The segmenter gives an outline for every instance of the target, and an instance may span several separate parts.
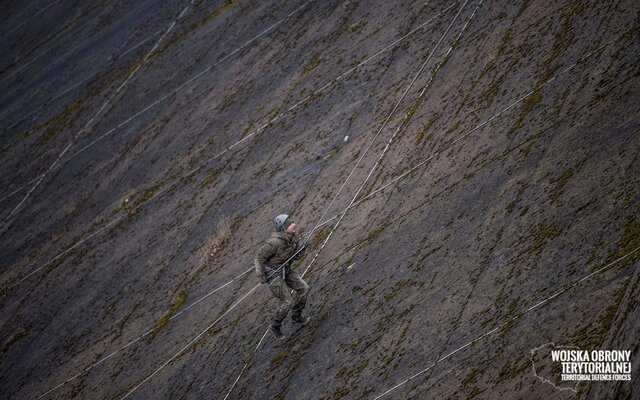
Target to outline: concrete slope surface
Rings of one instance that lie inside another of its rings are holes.
[[[380,1],[224,0],[18,1],[4,1],[0,25],[0,312],[0,397],[10,399],[445,399],[640,399],[639,299],[640,288],[640,4],[636,1],[554,0]],[[251,270],[257,249],[270,233],[275,215],[289,213],[309,240],[305,256],[293,265],[311,286],[306,311],[312,321],[297,332],[286,319],[281,343],[266,332],[276,301]],[[631,370],[586,381],[560,375],[569,365],[552,359],[552,350],[628,350],[629,360],[611,363]]]

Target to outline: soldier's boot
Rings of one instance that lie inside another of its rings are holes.
[[[300,315],[295,315],[291,318],[294,326],[299,327],[301,327],[305,325],[310,322],[310,317],[303,317]]]
[[[281,330],[279,326],[270,325],[270,331],[275,338],[279,340],[280,340],[284,339],[284,335]]]

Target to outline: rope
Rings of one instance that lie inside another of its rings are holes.
[[[355,207],[367,200],[391,185],[406,177],[416,170],[423,166],[437,155],[447,150],[461,139],[456,139],[439,150],[434,154],[428,157],[390,181],[388,182],[351,205],[348,209]],[[86,368],[79,373],[40,396],[40,398],[69,382],[75,379],[112,357],[119,352],[127,348],[152,333],[153,329],[126,344],[112,353]],[[226,283],[216,288],[171,317],[170,321],[233,282],[250,272],[254,268],[249,269]],[[484,122],[478,125],[463,135],[463,137],[469,136],[473,132],[503,114],[514,106],[521,102],[533,92],[532,90],[528,95],[523,96],[494,115]],[[551,81],[570,70],[583,61],[599,52],[607,46],[616,40],[612,40],[595,50],[587,54],[552,78],[538,87],[541,88]],[[316,229],[320,228],[325,225],[338,218],[340,214],[336,215],[318,225]],[[312,230],[304,235],[311,235],[314,231]],[[264,339],[264,334],[259,343],[258,348]],[[242,372],[249,365],[247,363]]]
[[[55,47],[56,45],[70,37],[78,34],[72,31],[65,34],[61,38],[57,39],[58,43],[54,43],[39,54],[27,62],[18,67],[13,66],[14,70],[10,74],[6,75],[0,79],[0,85],[17,74],[39,59]],[[33,54],[39,47],[43,45],[47,42],[55,39],[55,36],[72,27],[76,21],[73,21],[69,24],[67,24],[56,32],[48,39],[42,42],[29,52],[29,55]],[[96,8],[94,4],[90,9],[86,11],[87,14],[91,11]],[[32,16],[35,17],[38,13]]]
[[[81,130],[49,169],[39,176],[0,199],[1,202],[26,188],[30,184],[35,182],[34,186],[17,206],[16,209],[21,205],[47,174],[54,170],[61,168],[77,156],[103,139],[141,115],[152,109],[179,91],[211,70],[215,67],[233,56],[262,36],[276,28],[280,24],[305,7],[309,3],[306,3],[301,6],[276,23],[272,25],[237,48],[180,85],[176,88],[120,123],[86,145],[74,153],[66,160],[59,162],[62,157],[68,150],[68,148],[87,127],[91,123],[93,119]],[[159,40],[154,47],[130,75],[127,80],[136,72],[157,47],[160,42],[168,32],[168,30]],[[171,24],[169,31],[173,27],[178,19]],[[181,16],[185,13],[189,6],[187,6],[181,14]],[[18,175],[16,174],[11,179]],[[107,103],[112,99],[110,98]],[[102,110],[103,106],[98,113]]]
[[[222,314],[212,323],[210,325],[176,353],[157,369],[123,396],[121,399],[122,400],[128,397],[136,390],[142,385],[150,379],[172,361],[175,359],[187,349],[222,319],[239,304],[258,288],[262,284],[259,284],[254,286],[254,287]]]
[[[452,4],[442,11],[409,32],[389,44],[374,54],[339,76],[330,81],[330,84],[334,84],[338,80],[342,79],[358,67],[363,65],[392,47],[399,42],[405,39],[414,33],[420,30],[445,12],[452,8],[454,4]],[[121,351],[129,347],[152,333],[152,329],[137,337],[101,359],[85,368],[80,372],[68,379],[62,382],[38,397],[39,399],[81,376],[102,363],[111,358]],[[212,295],[250,272],[254,268],[250,268],[241,274],[206,294],[179,312],[173,315],[168,321],[172,320]],[[321,223],[318,221],[315,228],[305,234],[306,238],[304,242],[306,244],[309,238],[317,229],[335,218],[335,217]],[[70,251],[86,240],[85,238],[71,248],[52,259],[49,263],[54,261]],[[27,279],[38,271],[38,269],[21,279],[19,283]],[[327,87],[326,85],[317,90],[313,93],[315,94]],[[119,221],[120,217],[108,224],[111,225]],[[298,250],[290,259],[286,261],[284,265],[292,258],[300,252]],[[297,104],[305,102],[312,94]],[[261,344],[267,332],[260,341]],[[281,266],[276,270],[280,270]],[[193,175],[193,172],[188,173]],[[327,213],[325,212],[322,217]],[[92,236],[96,234],[96,231]]]
[[[100,140],[117,129],[125,125],[140,114],[156,106],[185,85],[197,79],[214,66],[227,59],[241,49],[268,32],[302,9],[302,6],[290,14],[265,30],[225,57],[213,65],[198,74],[170,93],[162,97],[135,115],[129,118],[94,141],[93,142]],[[28,274],[11,287],[11,290],[30,277],[41,271],[45,267],[54,261],[61,257],[87,240],[103,231],[107,227],[113,225],[125,217],[119,216],[103,227],[95,231],[86,237],[80,240],[73,245]],[[215,156],[206,160],[204,164],[184,175],[182,179],[186,179],[202,168],[209,162],[217,158],[239,144],[247,138],[245,138],[224,150]],[[137,210],[160,195],[176,186],[179,180],[172,184],[159,189],[154,195],[132,209],[133,212]],[[74,154],[72,158],[90,146],[88,145]],[[35,180],[45,177],[43,175]],[[60,166],[64,165],[63,162]]]
[[[436,44],[427,58],[405,91],[402,95],[381,127],[365,150],[365,151],[351,171],[342,185],[327,207],[314,227],[312,231],[317,230],[322,220],[353,173],[395,112],[404,98],[426,66],[431,59],[433,55],[466,5],[467,1],[462,6],[449,25],[440,39]],[[381,159],[383,158],[391,143],[401,128],[402,123],[392,136],[382,153],[370,171],[365,180],[350,203],[340,215],[339,220],[326,238],[318,251],[301,276],[304,277],[307,272],[325,246],[332,233],[333,233],[348,210],[353,206],[353,202],[369,178]],[[257,352],[268,331],[268,327],[260,341],[254,350],[249,360],[244,364],[234,382],[229,390],[225,399],[228,397]],[[482,0],[480,2],[454,42],[458,40],[463,31],[465,30],[470,19],[474,16],[477,9],[482,2]],[[448,55],[453,45],[446,54]],[[424,94],[423,90],[420,96]]]
[[[7,30],[5,34],[3,35],[8,35],[23,25],[28,21],[36,17],[41,14],[48,9],[60,2],[60,0],[54,0],[47,5],[36,12],[31,14],[26,17],[22,18],[22,22]]]
[[[555,298],[561,295],[575,286],[592,277],[603,272],[619,262],[627,258],[640,250],[640,246],[603,267],[587,275],[582,278],[571,283],[563,289],[531,306],[524,311],[517,315],[508,319],[504,322],[493,329],[479,336],[435,361],[434,363],[387,390],[374,398],[376,400],[381,398],[433,368],[439,363],[447,359],[475,343],[493,334],[509,324],[519,319],[528,313],[548,303]]]
[[[144,44],[163,31],[163,29],[160,29],[140,41],[115,58],[110,57],[107,59],[108,63],[100,69],[83,78],[79,81],[65,89],[43,104],[42,104],[27,114],[26,116],[22,117],[11,125],[3,129],[0,136],[7,132],[11,131],[17,125],[25,121],[30,117],[46,107],[46,105],[55,101],[62,97],[77,87],[83,84],[91,79],[108,67],[116,63],[115,62]],[[0,202],[8,198],[17,193],[31,183],[35,182],[35,179],[15,190],[10,194],[3,197]],[[54,64],[64,57],[63,56],[58,59],[49,64]],[[35,117],[31,122],[35,121]],[[68,161],[66,161],[61,164],[64,164]],[[32,95],[29,99],[30,99],[34,96]]]
[[[345,211],[359,204],[390,185],[405,177],[412,172],[421,166],[427,161],[434,157],[432,156],[430,157],[399,176],[395,178],[390,182],[377,189],[357,202],[349,205],[349,206]],[[190,305],[169,319],[171,320],[186,311],[190,308],[211,295],[247,273],[252,269],[249,269],[242,274],[225,284],[206,295],[204,297]],[[559,74],[550,79],[546,82],[539,87],[541,87],[545,85],[549,82],[555,79],[560,75],[567,72],[571,69],[582,60],[587,58],[600,51],[605,47],[613,41],[611,41],[590,53],[586,56],[582,58],[572,65],[564,70]],[[477,126],[465,135],[463,136],[467,136],[474,131],[478,129],[516,104],[522,101],[529,96],[534,92],[529,92],[529,93],[511,105],[504,109],[500,112],[496,114],[484,123]],[[225,397],[225,400],[229,395],[233,388],[238,381],[244,370],[248,364],[245,364],[240,374],[234,383],[232,387]],[[146,332],[146,334],[124,346],[123,348],[127,347],[131,344],[135,342],[153,331]],[[92,368],[96,365],[110,357],[118,351],[116,351],[102,360],[87,369],[87,370]],[[334,217],[327,221],[326,221],[319,225],[317,224],[314,230],[318,227],[323,225],[329,222],[338,216],[334,216]],[[267,332],[265,332],[260,341],[256,349],[257,350],[264,339]],[[448,147],[463,138],[459,138],[445,147]],[[75,379],[79,374],[70,379]],[[466,29],[466,23],[465,26]]]
[[[242,139],[215,155],[205,160],[204,163],[190,171],[179,180],[168,186],[161,188],[152,196],[137,206],[132,209],[135,211],[153,200],[160,195],[176,186],[182,180],[187,179],[213,161],[226,153],[243,142],[254,136],[279,118],[313,98],[328,87],[336,84],[347,76],[356,69],[366,64],[384,52],[390,49],[396,44],[422,29],[444,13],[453,7],[453,3],[438,14],[423,23],[413,30],[397,39],[363,61],[329,81],[329,82],[289,108],[253,131]],[[11,287],[10,291],[27,279],[36,274],[53,262],[84,242],[89,238],[103,231],[103,227],[77,242],[72,246],[32,271]],[[162,97],[151,104],[137,114],[129,118],[94,141],[100,140],[122,126],[124,126],[140,114],[154,107],[187,84],[197,79],[209,70],[210,67],[192,78],[176,89],[172,92]],[[268,28],[252,40],[264,34],[285,20],[301,10],[301,8],[295,10],[282,20]],[[1,202],[14,194],[18,193],[23,187],[0,199]],[[79,154],[91,145],[91,143],[82,149],[76,152],[69,160]],[[120,221],[124,217],[118,217],[108,224],[109,226]],[[246,47],[251,41],[249,41],[240,48]],[[217,62],[214,66],[220,63],[222,60]],[[59,165],[64,165],[65,162]]]
[[[454,2],[441,12],[403,36],[394,41],[348,70],[339,75],[312,93],[288,108],[259,127],[255,129],[244,138],[234,144],[234,147],[247,139],[255,135],[277,120],[319,94],[326,89],[335,85],[354,71],[390,49],[398,43],[419,31],[453,7],[455,4]],[[256,39],[274,28],[284,20],[282,20],[271,26],[235,51],[215,63],[188,80],[168,94],[160,98],[107,132],[75,153],[68,159],[57,166],[56,169],[60,168],[81,153],[96,143],[139,116],[153,108],[183,88],[190,83],[196,80],[216,66],[249,44]],[[38,180],[38,176],[0,199],[0,203],[23,190],[26,186]],[[205,161],[205,165],[219,156],[215,156]],[[285,20],[294,14],[301,9],[297,9],[286,17]]]
[[[178,357],[188,348],[221,320],[225,316],[236,307],[262,284],[256,285],[229,308],[219,317],[202,331],[198,335],[149,375],[122,397],[121,400],[123,400],[129,396],[141,386],[155,375],[172,361]],[[465,0],[463,5],[447,28],[445,32],[434,48],[396,104],[380,129],[374,137],[361,157],[351,171],[340,189],[340,192],[344,187],[346,182],[360,163],[369,149],[382,131],[406,95],[428,63],[439,45],[447,34],[469,0]],[[306,242],[286,261],[267,277],[267,281],[272,276],[279,272],[285,265],[302,251]],[[318,253],[322,250],[333,230],[325,240]],[[335,195],[327,208],[330,208],[338,194]],[[345,213],[343,212],[336,226],[336,228]],[[326,209],[320,218],[323,218],[327,211]],[[319,219],[316,226],[320,223],[321,219]],[[361,187],[355,195],[359,194]],[[312,262],[316,260],[317,253]],[[368,179],[371,174],[366,178]]]
[[[593,51],[589,53],[545,82],[507,106],[484,122],[478,125],[460,137],[449,143],[433,154],[403,173],[356,202],[354,201],[358,194],[357,192],[351,202],[343,212],[322,223],[313,228],[316,229],[328,223],[336,218],[340,218],[329,235],[325,240],[325,242],[305,271],[302,276],[304,276],[328,240],[329,237],[337,227],[345,213],[353,207],[358,205],[394,183],[402,179],[425,164],[439,154],[470,135],[474,132],[520,103],[540,89],[560,76],[566,73],[586,59],[600,52],[614,40],[611,40]],[[231,388],[227,394],[226,399],[233,389],[248,366],[250,362],[246,362],[240,371]],[[482,2],[480,1],[474,10],[471,16],[456,39],[457,41]],[[267,330],[260,341],[258,345],[254,350],[251,359],[255,355],[268,330]],[[393,136],[387,144],[387,146],[376,164],[381,160],[388,147],[393,139]],[[453,47],[452,45],[445,54],[445,58],[451,51]],[[366,182],[366,178],[365,181],[358,192],[363,188]],[[370,171],[367,180],[372,175]],[[424,95],[424,89],[423,91],[420,96]],[[441,67],[438,64],[437,68]]]
[[[42,182],[45,177],[53,170],[71,147],[93,123],[107,107],[132,79],[140,68],[142,67],[164,39],[174,27],[176,23],[185,13],[191,7],[188,4],[182,11],[177,18],[176,17],[151,49],[146,54],[142,60],[128,75],[125,79],[111,95],[107,99],[98,110],[80,130],[74,135],[72,139],[64,148],[62,152],[58,155],[54,161],[48,168],[36,181],[26,194],[3,220],[0,229],[0,237],[6,233],[15,219],[11,219],[16,212]]]
[[[353,205],[356,199],[386,154],[391,144],[404,125],[400,124],[394,133],[388,141],[382,153],[378,158],[366,177],[345,209],[338,218],[338,220],[327,236],[316,254],[303,273],[302,276],[306,274],[326,245],[348,211]],[[427,59],[422,65],[420,69],[407,88],[398,102],[395,106],[383,125],[374,138],[375,140],[395,112],[399,105],[424,69],[432,57],[438,47],[451,28],[466,5],[469,0],[466,0],[456,15],[447,28],[445,32],[436,45]],[[483,0],[480,0],[467,22],[454,41],[454,43],[458,40],[468,25],[468,23],[474,16],[478,8],[481,4]],[[369,148],[373,144],[373,140],[363,154],[359,161],[365,156]],[[447,52],[445,58],[454,46],[452,45]],[[425,91],[424,88],[419,97],[424,95]]]

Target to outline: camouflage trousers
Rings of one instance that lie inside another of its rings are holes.
[[[281,275],[269,282],[269,287],[274,296],[279,300],[271,322],[274,327],[280,327],[283,321],[291,310],[293,316],[300,316],[306,304],[307,297],[309,290],[309,286],[298,273],[292,270],[287,275],[285,279]],[[294,291],[292,296],[290,289]]]

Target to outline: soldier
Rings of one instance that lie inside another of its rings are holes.
[[[291,310],[293,326],[300,327],[308,323],[311,318],[302,316],[302,312],[306,304],[309,286],[296,271],[291,270],[292,262],[300,258],[304,251],[304,247],[299,247],[299,237],[296,224],[285,214],[280,214],[274,220],[276,231],[271,233],[271,237],[264,242],[258,251],[254,261],[255,271],[262,282],[267,284],[274,296],[278,299],[279,303],[272,318],[270,329],[273,335],[278,339],[282,339],[284,336],[281,330],[282,322]],[[289,289],[294,291],[292,296]]]

